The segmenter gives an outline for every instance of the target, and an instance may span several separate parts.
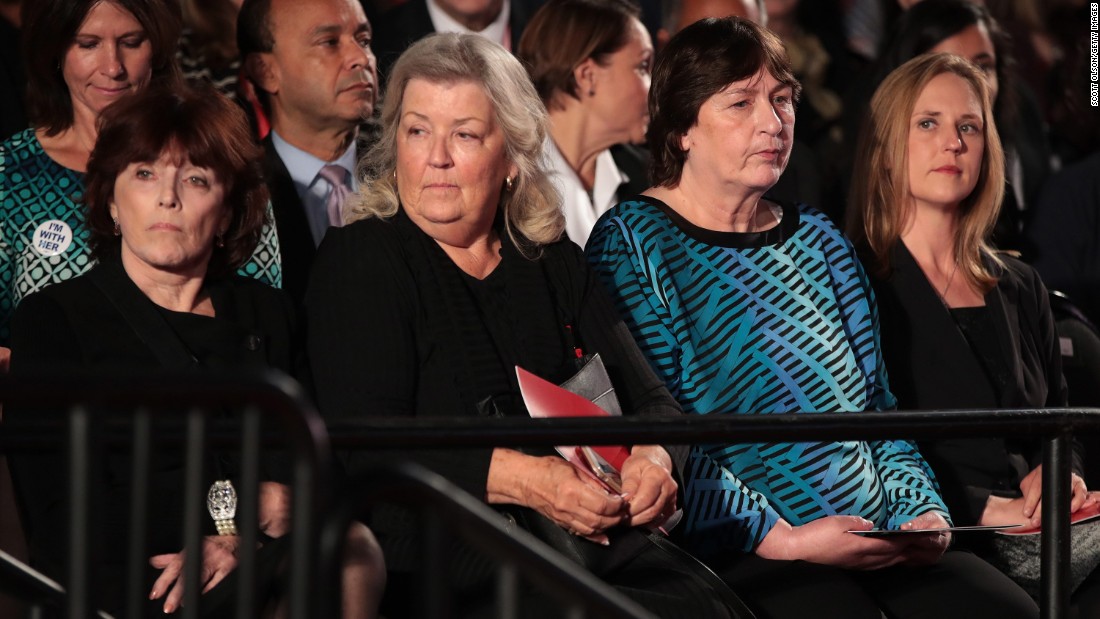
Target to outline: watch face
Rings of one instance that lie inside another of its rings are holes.
[[[210,487],[207,498],[207,506],[211,517],[215,520],[219,520],[230,519],[234,517],[237,505],[237,495],[233,486],[227,479],[223,481],[217,481]]]

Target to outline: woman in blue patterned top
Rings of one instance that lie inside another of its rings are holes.
[[[173,84],[181,78],[175,60],[180,28],[179,7],[167,0],[38,0],[24,4],[24,57],[28,60],[27,109],[34,126],[0,143],[0,346],[8,346],[10,318],[21,298],[51,284],[74,278],[90,269],[92,262],[82,204],[86,165],[97,136],[99,115],[108,105],[151,84]],[[280,284],[278,251],[272,227],[266,225],[259,249],[242,271],[274,285]]]
[[[826,217],[809,206],[776,203],[763,197],[785,169],[791,146],[798,86],[781,43],[773,34],[743,19],[702,20],[678,34],[659,57],[650,97],[653,188],[607,213],[595,227],[587,248],[589,260],[608,287],[650,363],[690,414],[741,414],[853,412],[894,408],[878,341],[877,317],[870,286],[851,245]],[[685,480],[685,540],[764,617],[907,617],[1037,616],[1037,607],[1015,584],[969,552],[945,551],[951,538],[943,531],[871,538],[849,531],[946,527],[948,515],[929,467],[910,441],[889,441],[698,445],[693,449]]]

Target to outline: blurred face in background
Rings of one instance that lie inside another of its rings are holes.
[[[607,57],[605,64],[593,63],[591,91],[594,92],[589,103],[594,117],[605,127],[616,135],[616,142],[644,143],[648,120],[648,94],[650,85],[654,51],[649,33],[638,19],[631,18],[629,35],[626,44],[620,49]],[[587,87],[582,84],[581,91]]]
[[[995,49],[987,28],[984,24],[979,23],[970,26],[943,40],[928,51],[932,53],[949,53],[960,56],[972,62],[980,68],[985,76],[990,89],[991,102],[996,100],[999,89],[999,83],[997,75],[997,58]]]
[[[684,0],[676,32],[702,19],[711,17],[718,18],[733,16],[738,16],[760,24],[762,17],[756,0]]]
[[[438,5],[448,16],[474,31],[481,31],[500,15],[504,0],[439,0]]]
[[[62,63],[62,74],[71,96],[75,114],[90,113],[94,118],[106,107],[120,98],[144,87],[150,80],[152,73],[152,45],[142,26],[132,14],[113,2],[105,1],[93,6],[78,29]]]

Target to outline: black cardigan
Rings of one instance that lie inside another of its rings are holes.
[[[1067,396],[1058,341],[1046,291],[1036,271],[1010,256],[1001,256],[1005,268],[989,264],[999,276],[998,283],[985,297],[1011,378],[1003,393],[991,393],[984,371],[943,303],[904,244],[899,240],[891,255],[892,272],[885,278],[872,278],[879,308],[882,343],[891,387],[901,410],[1052,407],[1065,406]],[[1018,498],[1020,479],[1040,462],[1041,450],[1037,441],[990,438],[923,441],[919,447],[934,470],[955,523],[966,526],[978,522],[990,494]],[[1082,468],[1079,451],[1072,466],[1079,474]]]
[[[320,411],[332,420],[366,415],[384,417],[478,416],[477,402],[489,394],[472,392],[471,383],[486,384],[482,376],[471,380],[469,367],[501,367],[474,355],[467,345],[472,335],[491,342],[507,368],[513,363],[558,383],[572,373],[571,346],[563,322],[570,321],[575,343],[587,353],[600,352],[626,414],[677,415],[682,411],[644,359],[577,247],[566,239],[543,247],[538,260],[529,260],[502,234],[502,269],[506,279],[502,304],[513,318],[510,331],[489,322],[485,327],[469,309],[463,276],[438,245],[401,212],[389,219],[366,219],[338,229],[330,229],[318,251],[306,299],[309,354]],[[390,452],[360,450],[345,455],[349,472],[353,474],[398,456],[416,461],[448,478],[475,497],[484,500],[492,449],[444,450],[425,449]],[[390,569],[413,570],[416,560],[408,546],[418,534],[409,522],[377,512],[371,524],[383,545]],[[515,389],[515,372],[506,371],[494,379]],[[669,448],[675,464],[682,464],[687,450]],[[502,332],[518,334],[520,342],[501,342]],[[521,406],[505,413],[526,415]]]
[[[119,261],[104,261],[90,273],[47,288],[22,300],[12,320],[12,376],[29,371],[57,371],[95,368],[120,371],[161,367],[159,359],[91,278],[100,269],[122,273],[121,284],[112,296],[129,296],[153,308],[153,303],[126,277]],[[292,303],[285,293],[252,279],[233,276],[206,283],[217,317],[210,318],[162,310],[162,314],[202,365],[212,370],[276,368],[288,373],[304,372],[302,347],[298,342]],[[32,563],[52,576],[64,579],[67,553],[67,472],[63,455],[50,451],[11,455],[10,463],[27,530]],[[127,515],[130,487],[128,454],[108,453],[94,478],[102,493],[96,515],[102,524],[95,539],[95,576],[101,580],[97,593],[105,606],[117,611],[121,604],[126,541],[129,530]],[[155,453],[150,469],[152,494],[148,514],[150,554],[178,552],[183,548],[182,534],[184,469],[181,453]],[[234,453],[207,452],[208,484],[217,479],[236,477],[240,460]],[[5,410],[5,425],[62,414],[58,411],[19,407]],[[278,458],[266,461],[266,479],[286,479]],[[204,513],[202,521],[207,534],[215,534],[213,523]]]

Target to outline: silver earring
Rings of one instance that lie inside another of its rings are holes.
[[[215,248],[224,248],[225,246],[224,237],[224,233],[215,236]]]
[[[121,232],[118,220],[116,218],[112,218],[113,224],[113,234],[116,236],[120,236]]]
[[[513,189],[513,181],[512,177],[508,176],[510,177],[506,177],[506,190],[510,193]]]

